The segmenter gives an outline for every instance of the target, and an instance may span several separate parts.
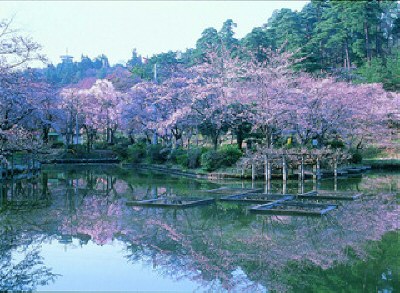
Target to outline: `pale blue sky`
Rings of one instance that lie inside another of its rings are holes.
[[[92,58],[104,53],[109,59],[112,64],[121,61],[126,62],[129,58],[134,47],[143,56],[174,50],[183,50],[193,47],[205,28],[214,27],[219,30],[226,19],[230,18],[237,22],[236,37],[240,38],[250,32],[252,28],[266,23],[274,10],[281,8],[290,8],[294,10],[299,10],[309,1],[113,1],[2,1],[0,5],[0,18],[9,18],[15,15],[15,26],[21,29],[43,45],[45,53],[51,62],[57,63],[60,55],[64,54],[67,48],[70,55],[74,56],[75,60],[79,60],[82,53]]]

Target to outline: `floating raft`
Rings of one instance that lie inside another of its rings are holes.
[[[263,203],[279,201],[284,201],[293,199],[293,196],[289,195],[276,194],[254,193],[245,193],[247,194],[232,195],[223,197],[219,200],[224,201],[236,202],[245,203]]]
[[[316,216],[320,216],[325,214],[332,210],[336,209],[338,206],[334,204],[329,204],[307,203],[288,201],[283,201],[281,202],[275,202],[267,204],[258,205],[250,209],[250,212],[255,213],[262,214],[285,215],[295,215]]]
[[[312,194],[308,193],[304,194],[300,194],[296,197],[299,199],[311,199],[318,200],[322,199],[327,200],[355,200],[361,198],[363,195],[363,193],[358,193],[354,194],[346,192],[317,192],[319,193]]]
[[[311,191],[306,193],[300,194],[290,194],[268,193],[264,193],[250,192],[243,194],[239,194],[231,195],[223,197],[219,200],[224,201],[225,201],[245,203],[265,203],[279,201],[285,201],[293,199],[296,197],[303,196],[313,196],[317,195],[317,191]]]
[[[204,191],[204,193],[210,193],[216,195],[223,195],[230,196],[235,195],[235,196],[248,194],[249,193],[255,193],[262,192],[263,189],[261,188],[256,189],[252,188],[243,188],[225,187],[220,187],[222,188],[213,189]]]
[[[166,208],[166,207],[179,208],[185,208],[197,206],[210,204],[215,202],[215,199],[211,198],[198,198],[176,197],[169,197],[167,198],[160,198],[147,200],[135,201],[130,201],[126,203],[126,205],[133,206],[157,207],[161,207]]]

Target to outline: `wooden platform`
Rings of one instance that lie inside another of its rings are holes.
[[[322,199],[329,200],[355,200],[361,198],[363,195],[363,193],[359,193],[341,192],[317,192],[319,193],[311,194],[299,194],[296,198],[303,199],[313,199],[318,200]]]
[[[221,195],[230,196],[235,195],[235,196],[248,194],[249,193],[256,193],[261,192],[264,190],[261,188],[256,188],[258,189],[250,188],[242,188],[226,187],[222,187],[220,188],[208,190],[203,191],[203,193],[209,193],[213,195]]]
[[[125,205],[134,206],[156,207],[171,208],[184,208],[193,207],[197,206],[210,204],[215,202],[215,199],[211,198],[205,198],[173,197],[167,197],[161,198],[146,200],[136,201],[127,201]]]
[[[222,201],[226,201],[244,203],[265,203],[277,201],[284,201],[293,199],[301,195],[302,196],[314,196],[318,193],[315,191],[311,191],[303,194],[288,194],[272,193],[250,192],[242,194],[236,194],[222,197],[220,200]]]
[[[290,215],[313,216],[320,216],[325,214],[332,210],[336,209],[339,206],[332,204],[306,203],[291,201],[284,201],[280,202],[275,202],[267,204],[258,205],[250,209],[250,212],[260,214],[285,215]]]
[[[221,198],[220,200],[223,201],[235,202],[244,203],[263,203],[280,201],[284,201],[288,200],[293,199],[293,196],[289,195],[276,194],[254,193],[245,193],[247,194],[234,195],[226,196]]]

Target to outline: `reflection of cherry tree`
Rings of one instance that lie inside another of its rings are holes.
[[[322,269],[334,267],[336,263],[348,263],[351,259],[350,255],[365,256],[364,246],[367,240],[378,240],[388,231],[399,229],[398,217],[399,211],[395,196],[386,191],[379,194],[371,192],[361,200],[344,203],[339,209],[322,218],[264,216],[248,214],[245,206],[223,203],[183,210],[131,207],[125,205],[126,201],[132,199],[132,195],[147,190],[151,183],[159,193],[178,192],[177,180],[164,180],[137,176],[136,181],[123,175],[117,175],[110,191],[104,192],[103,188],[109,180],[100,172],[91,174],[86,171],[82,173],[69,173],[55,188],[48,186],[53,198],[52,204],[37,211],[26,211],[22,216],[10,213],[7,221],[19,223],[17,230],[23,238],[23,231],[39,231],[44,235],[64,235],[89,238],[98,245],[108,244],[117,239],[126,244],[125,257],[133,262],[140,260],[156,268],[158,272],[176,280],[189,279],[198,282],[199,286],[215,291],[222,288],[235,291],[254,291],[263,287],[283,291],[290,289],[283,284],[281,277],[288,272],[288,263],[310,263]],[[381,184],[383,188],[397,177],[380,178],[361,178],[362,182],[357,184],[361,191],[375,184]],[[181,184],[187,188],[188,179]]]

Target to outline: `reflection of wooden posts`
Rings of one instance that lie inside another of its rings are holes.
[[[11,176],[14,177],[14,152],[11,152]]]
[[[333,161],[334,177],[334,191],[337,191],[337,179],[338,171],[337,164],[338,166],[337,161],[337,156],[335,156],[333,157]]]

